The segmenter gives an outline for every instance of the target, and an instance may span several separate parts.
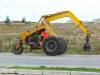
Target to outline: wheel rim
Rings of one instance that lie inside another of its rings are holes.
[[[50,52],[54,52],[57,48],[57,43],[55,41],[51,40],[47,42],[47,50]]]

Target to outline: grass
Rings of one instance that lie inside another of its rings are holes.
[[[75,26],[76,25],[69,24],[65,25],[67,24],[59,24],[61,25],[55,24],[57,25],[53,24],[52,27],[55,32],[59,35],[64,37],[66,41],[68,37],[69,41],[69,44],[68,42],[69,48],[66,53],[67,54],[86,54],[88,53],[84,53],[82,48],[83,48],[85,41],[84,42],[85,38],[85,35],[82,34],[85,34],[81,32],[80,29]],[[0,52],[11,52],[12,45],[16,42],[13,42],[17,39],[15,38],[18,37],[20,33],[21,32],[34,29],[34,27],[35,23],[27,23],[29,24],[25,23],[26,24],[22,23],[11,23],[11,25],[7,25],[4,23],[0,23]],[[100,33],[100,25],[98,24],[92,24],[90,25],[91,24],[87,25],[88,29],[91,31],[92,31],[91,43],[92,47],[91,52],[90,50],[89,54],[93,55],[91,54],[99,55],[100,53],[100,35],[99,37]],[[41,53],[44,51],[38,50],[40,51],[35,51],[35,53]],[[31,52],[29,51],[24,51],[27,52]]]
[[[77,71],[90,72],[100,72],[100,69],[92,68],[72,68],[60,67],[48,67],[44,66],[36,67],[32,67],[20,66],[13,66],[15,67],[10,67],[10,69],[23,69],[36,70],[52,70],[65,71]]]

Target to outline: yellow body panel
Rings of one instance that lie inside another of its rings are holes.
[[[27,36],[29,36],[30,32],[28,31],[24,31],[26,32],[21,32],[20,35],[20,40],[24,41]]]

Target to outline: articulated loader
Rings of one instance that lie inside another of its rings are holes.
[[[20,54],[22,53],[24,49],[23,44],[25,44],[31,49],[42,48],[45,53],[50,56],[54,56],[62,54],[67,50],[67,47],[68,43],[61,37],[60,37],[56,34],[55,33],[52,29],[51,24],[50,26],[50,22],[61,18],[67,17],[71,18],[71,19],[75,24],[78,27],[85,33],[87,37],[86,38],[86,42],[84,46],[84,49],[90,49],[89,39],[91,35],[91,34],[88,30],[76,16],[70,11],[61,11],[63,12],[59,12],[54,14],[45,15],[41,17],[39,21],[35,27],[32,31],[28,31],[22,32],[21,33],[18,40],[14,46],[13,45],[12,52],[15,54]]]

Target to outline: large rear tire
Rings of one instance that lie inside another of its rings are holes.
[[[45,40],[44,41],[42,45],[43,49],[46,54],[50,56],[54,56],[59,55],[64,53],[66,49],[66,46],[64,45],[66,45],[63,39],[63,42],[62,39],[57,37],[51,36],[49,37]]]

